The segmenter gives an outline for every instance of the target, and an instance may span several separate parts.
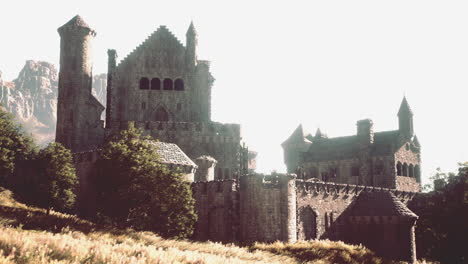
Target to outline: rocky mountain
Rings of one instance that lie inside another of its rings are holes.
[[[14,114],[17,119],[21,122],[27,131],[31,132],[39,144],[44,144],[53,140],[55,136],[58,87],[58,71],[54,65],[49,62],[28,60],[16,79],[12,81],[7,81],[3,80],[0,71],[0,104],[8,111]],[[93,77],[93,93],[100,102],[105,106],[105,100],[107,80],[106,74],[100,74]]]

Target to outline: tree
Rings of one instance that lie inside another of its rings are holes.
[[[39,151],[37,158],[38,174],[38,191],[39,197],[37,197],[37,204],[46,208],[49,215],[51,207],[60,211],[64,211],[72,209],[75,203],[76,197],[76,189],[78,182],[70,150],[69,150],[59,143],[54,142],[51,143],[45,148]]]
[[[12,114],[7,112],[0,106],[0,184],[4,185],[8,177],[11,176],[15,169],[16,164],[21,161],[30,159],[35,154],[36,146],[31,136],[26,134],[22,127],[14,119]]]
[[[457,174],[453,173],[444,173],[438,170],[432,178],[434,181],[434,190],[426,194],[419,195],[407,206],[419,216],[416,229],[417,251],[419,257],[440,261],[443,263],[465,263],[468,259],[468,248],[466,242],[466,234],[468,234],[468,226],[466,222],[468,218],[468,163],[461,163]]]
[[[194,200],[191,192],[190,183],[184,181],[181,174],[167,169],[160,161],[155,150],[155,145],[151,143],[152,138],[142,136],[141,131],[136,129],[131,122],[128,129],[122,131],[115,137],[107,142],[102,150],[101,157],[97,164],[98,170],[96,181],[99,205],[99,213],[108,217],[114,222],[122,226],[129,227],[139,230],[148,230],[158,233],[164,237],[184,238],[192,234],[196,216],[194,209]]]

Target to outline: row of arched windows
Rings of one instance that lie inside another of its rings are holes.
[[[420,175],[420,166],[418,165],[409,164],[405,163],[398,162],[397,165],[397,176],[402,176],[413,177],[419,179]]]
[[[174,81],[172,79],[166,78],[161,82],[161,79],[157,78],[152,78],[151,81],[146,77],[140,78],[139,89],[144,90],[170,90],[183,91],[184,89],[184,82],[183,80],[179,78]]]

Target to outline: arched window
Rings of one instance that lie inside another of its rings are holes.
[[[145,90],[149,89],[149,79],[145,77],[141,78],[140,81],[139,88],[141,89],[145,89]]]
[[[158,108],[155,114],[155,121],[160,121],[164,122],[169,121],[169,116],[167,111],[162,107]]]
[[[160,90],[161,88],[161,82],[159,78],[153,78],[151,81],[151,90]]]
[[[408,164],[406,163],[403,164],[402,172],[402,176],[408,176]]]
[[[174,85],[174,89],[177,91],[183,91],[184,89],[184,83],[182,79],[176,79]]]
[[[409,166],[409,175],[408,173],[409,177],[414,177],[414,167],[411,163]]]
[[[402,176],[402,166],[401,162],[398,162],[397,165],[397,176]]]
[[[166,90],[173,90],[173,81],[170,79],[166,78],[165,80],[164,78],[163,85],[163,89]]]

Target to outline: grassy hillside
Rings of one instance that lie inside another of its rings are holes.
[[[208,242],[204,243],[187,241],[166,240],[150,232],[137,232],[130,230],[119,230],[102,228],[92,223],[73,216],[54,212],[48,217],[42,209],[29,207],[14,200],[10,191],[0,188],[0,263],[176,263],[315,263],[395,263],[375,257],[373,253],[364,247],[347,245],[340,242],[320,241],[304,242],[292,244],[275,243],[271,244],[256,244],[249,247],[240,247]]]

